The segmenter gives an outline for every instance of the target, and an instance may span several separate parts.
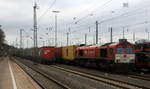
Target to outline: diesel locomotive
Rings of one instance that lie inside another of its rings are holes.
[[[150,71],[150,41],[146,40],[139,40],[135,42],[135,51],[136,57],[135,61],[136,69],[139,70],[144,69],[142,68],[147,69]]]

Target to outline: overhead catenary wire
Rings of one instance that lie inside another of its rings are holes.
[[[90,15],[92,12],[96,11],[99,8],[103,6],[105,8],[105,5],[106,5],[111,2],[112,0],[109,0],[105,2],[104,4],[102,4],[99,7],[95,8],[96,10],[91,11],[89,14],[86,15],[86,16],[82,17],[80,19],[79,16],[81,16],[81,15],[83,12],[88,12],[94,6],[89,7],[83,11],[80,12],[79,15],[76,16],[73,16],[73,18],[74,20],[77,20],[77,21],[82,18],[85,18]],[[75,24],[71,22],[69,24]],[[65,21],[66,23],[67,21]],[[76,18],[79,18],[79,19]],[[96,4],[98,4],[96,3]],[[95,6],[95,5],[94,5]],[[76,22],[76,21],[75,21]],[[67,25],[68,25],[68,24]]]
[[[131,11],[129,11],[124,13],[118,16],[108,19],[104,20],[106,21],[110,21],[116,18],[123,16],[127,16],[127,14],[132,13],[130,12],[134,12],[138,10],[142,10],[139,8]],[[81,28],[85,28],[80,25],[77,26],[79,27],[72,27],[73,29],[77,28],[75,29]],[[129,15],[128,16],[137,15],[137,13]],[[142,7],[142,9],[143,9],[143,8]],[[103,20],[103,22],[104,22],[104,21]],[[86,25],[85,24],[85,26],[86,26]]]
[[[139,8],[134,11],[133,12],[135,12],[135,11],[141,9]],[[127,14],[129,13],[124,13]],[[70,24],[72,24],[71,22]],[[137,14],[138,13],[136,13],[136,14]],[[88,13],[88,15],[89,15],[89,14]],[[84,17],[84,19],[85,19],[85,18]],[[68,25],[68,24],[67,23],[67,25]]]
[[[73,30],[73,33],[80,31],[84,31],[80,29],[84,29],[85,27],[85,31],[87,27],[86,26],[88,25],[85,25],[83,26],[71,27],[72,29],[76,29],[78,30]],[[134,15],[137,15],[137,10],[136,13],[134,12],[130,13],[130,12],[125,15],[122,16],[125,17],[126,16],[132,16],[133,14],[134,13]],[[109,21],[111,21],[111,19],[107,19],[109,20],[106,20],[106,22]],[[138,11],[138,13],[142,13],[140,12]],[[115,19],[114,17],[112,20]],[[122,17],[121,15],[120,17],[121,17]],[[115,27],[117,27],[116,25]],[[133,11],[134,11],[134,10],[133,9]],[[117,18],[118,18],[118,17],[117,16]],[[121,19],[123,18],[120,18]],[[104,22],[105,22],[105,21],[104,20]],[[145,24],[145,23],[144,22],[144,24]],[[120,27],[121,27],[121,26],[120,25]],[[64,29],[63,28],[63,30],[64,30]]]
[[[110,3],[110,2],[114,0],[109,0],[107,1],[99,6],[99,7],[96,8],[96,10],[94,10],[91,12],[89,13],[92,13],[101,7],[106,8],[107,6],[106,5]],[[82,19],[85,18],[89,15],[90,14],[87,15],[83,17],[82,16]],[[76,24],[69,22],[71,23],[67,24],[68,26],[69,24],[72,25],[70,24],[74,25]],[[80,20],[81,18],[79,18],[79,16],[75,16],[73,17],[78,17]],[[80,28],[82,26],[77,26]],[[69,26],[72,28],[75,28],[73,27]],[[66,29],[68,28],[67,26]],[[88,10],[88,9],[87,8],[87,10]]]
[[[83,19],[86,18],[92,14],[96,11],[98,10],[96,9],[99,9],[101,6],[106,8],[106,5],[110,3],[112,0],[109,0],[107,1],[99,7],[89,13],[89,14],[85,16],[80,18],[76,21],[74,22],[77,23]]]
[[[146,22],[141,22],[139,23],[138,23],[127,25],[125,25],[129,27],[141,24],[144,24]],[[101,34],[101,39],[103,37],[104,37],[103,35],[102,37],[102,33],[104,35],[105,34],[106,35],[107,32],[106,31],[104,32],[98,33]],[[120,32],[119,34],[115,34],[112,36],[116,37],[114,36],[118,36],[120,35],[121,36],[122,34]],[[121,27],[123,26],[119,26],[117,27]],[[149,20],[149,22],[150,22],[150,21]],[[148,22],[147,21],[147,23],[148,23]],[[82,33],[81,32],[81,34],[82,34]],[[79,35],[79,34],[78,33],[78,35]],[[107,33],[107,35],[108,35],[108,34]],[[131,33],[131,35],[132,35],[132,34]],[[120,38],[120,37],[119,37],[119,38]]]
[[[76,20],[75,19],[79,18],[80,14],[83,14],[81,13],[86,12],[92,9],[93,6],[96,7],[94,6],[98,4],[96,3],[98,2],[94,3],[94,5],[91,6],[80,12],[79,15],[73,17],[75,18],[72,19]]]
[[[135,10],[132,11],[128,11],[128,12],[123,13],[121,15],[118,15],[119,16],[111,17],[111,18],[108,18],[104,20],[99,20],[99,21],[103,21],[104,22],[104,21],[110,21],[114,19],[117,19],[121,17],[122,18],[122,15],[123,17],[129,17],[129,16],[133,16],[133,15],[139,15],[139,14],[143,14],[143,12],[145,12],[145,11],[142,11],[137,13],[134,13],[134,14],[130,14],[131,13],[134,12],[140,9],[139,8]],[[143,9],[143,8],[142,8]],[[128,15],[129,14],[129,15]]]
[[[141,25],[147,23],[147,24],[150,23],[150,21],[145,21],[143,22],[142,22],[131,24],[119,26],[115,26],[114,28],[118,27],[116,28],[121,27],[129,27],[127,28],[132,27],[136,25]],[[106,36],[107,31],[105,31],[98,34],[101,34],[101,36],[105,34]],[[74,32],[75,33],[79,31],[80,31],[82,30],[78,30],[70,32],[72,33],[72,36]],[[81,31],[86,30],[88,29],[84,29]],[[78,33],[78,35],[81,34],[83,33]],[[117,35],[118,34],[114,34],[113,36]],[[121,33],[120,35],[122,35]]]
[[[72,29],[76,29],[83,28],[87,28],[85,27],[79,26],[77,27],[72,27]],[[77,32],[76,30],[75,32]],[[127,12],[127,14],[128,14],[128,13]],[[113,19],[113,18],[112,17],[112,19]],[[110,20],[111,20],[111,19],[110,18]],[[109,21],[109,20],[108,19],[108,21]],[[85,26],[86,26],[86,25],[85,24]]]
[[[99,22],[105,22],[110,21],[117,18],[124,16],[129,16],[136,15],[140,15],[136,13],[135,14],[127,15],[128,14],[137,10],[139,10],[139,7],[138,9],[126,12],[121,14],[121,15],[109,18],[103,20],[99,20]],[[80,31],[79,28],[85,28],[80,25],[76,28],[77,27],[72,28],[75,29],[75,28],[79,30],[77,31]],[[144,14],[142,12],[144,11],[140,12],[140,13]],[[88,25],[84,25],[82,26],[86,26]],[[143,8],[142,7],[142,9],[143,9]]]
[[[54,0],[47,9],[48,10],[44,10],[46,11],[40,15],[38,19],[40,20],[49,10],[53,7],[56,2],[56,0]]]

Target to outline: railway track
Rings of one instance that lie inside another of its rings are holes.
[[[40,88],[45,89],[49,89],[50,87],[45,86],[45,85],[40,83],[40,81],[39,81],[34,78],[33,78],[34,77],[30,74],[29,73],[27,70],[31,69],[33,71],[39,74],[50,81],[54,82],[56,84],[61,88],[59,89],[72,89],[62,83],[58,81],[54,78],[50,77],[47,73],[45,73],[40,69],[32,65],[32,66],[28,64],[21,62],[15,60],[16,63],[27,73],[42,87]],[[26,68],[29,68],[27,69],[25,69],[25,67],[22,66],[26,66]],[[53,89],[53,88],[52,87],[52,89]]]
[[[60,70],[68,72],[82,76],[88,78],[92,79],[96,81],[102,82],[116,87],[123,89],[150,89],[150,88],[149,88],[142,86],[141,86],[137,84],[137,85],[122,81],[116,80],[110,78],[97,76],[83,72],[70,69],[64,68],[60,66],[52,65],[54,66],[50,66],[50,67],[56,68]]]
[[[131,82],[123,81],[115,79],[111,79],[110,77],[104,76],[106,77],[96,76],[96,75],[84,72],[72,69],[63,67],[58,65],[44,66],[43,64],[43,68],[46,68],[48,70],[50,69],[47,67],[51,67],[54,71],[55,70],[63,71],[69,74],[71,73],[77,75],[78,77],[78,75],[84,78],[86,78],[96,82],[103,83],[109,86],[113,86],[120,89],[120,88],[123,89],[150,89],[150,88],[143,85],[144,86],[136,84],[135,84]],[[28,61],[26,64],[25,62],[26,66],[29,66],[30,68],[39,72],[41,72],[45,75],[46,74],[47,78],[46,76],[47,80],[50,75],[48,73],[41,71],[43,70],[36,67],[38,65],[33,66],[29,65],[30,63],[28,65]],[[64,87],[61,88],[66,89],[71,89],[69,85],[69,88],[68,85]],[[60,84],[63,85],[66,83],[63,84],[58,81],[55,79],[54,80],[54,82],[57,81],[55,82],[59,82],[58,86]],[[47,88],[42,88],[45,89],[49,89]],[[40,63],[39,65],[41,66]],[[53,80],[49,80],[52,81],[53,81]],[[58,88],[53,88],[56,89]],[[53,78],[55,77],[51,78],[53,79]]]
[[[150,76],[145,76],[140,74],[136,74],[132,73],[131,75],[128,75],[129,77],[139,79],[147,81],[150,81]]]

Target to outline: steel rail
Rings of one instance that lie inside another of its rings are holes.
[[[63,88],[63,89],[72,89],[62,83],[51,77],[40,69],[36,67],[35,69],[35,66],[33,66],[31,67],[30,65],[25,64],[25,63],[21,62],[21,64],[23,64],[25,66],[40,74],[41,75],[53,82],[52,81]],[[45,88],[46,87],[41,84],[38,81],[36,81],[43,89],[47,89],[47,88]],[[37,80],[33,78],[33,77],[31,76],[34,80]],[[27,71],[25,72],[28,73],[30,75]],[[21,66],[22,69],[22,66],[20,65],[19,66]],[[26,70],[23,68],[23,70]],[[17,63],[17,64],[19,64]],[[15,60],[16,61],[16,60]],[[18,61],[17,62],[18,62]],[[19,62],[20,63],[20,62]]]
[[[149,81],[150,81],[150,78],[145,76],[133,74],[127,76],[129,76],[129,77],[142,80]]]
[[[140,89],[142,88],[143,89],[150,89],[150,88],[149,88],[142,86],[133,84],[123,81],[113,79],[105,77],[100,76],[96,76],[88,73],[77,71],[73,71],[75,70],[63,68],[59,66],[53,66],[55,65],[51,66],[49,66],[55,68],[68,72],[79,75],[84,77],[88,77],[86,78],[92,79],[97,81],[107,83],[105,84],[110,84],[110,85],[125,89],[131,89],[131,87],[134,88],[132,87]],[[111,81],[113,82],[110,82]]]

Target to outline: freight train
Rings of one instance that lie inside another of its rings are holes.
[[[150,72],[150,41],[146,40],[139,40],[135,42],[135,50],[136,58],[135,63],[137,71],[138,70],[140,70],[144,68],[144,69],[148,69]]]
[[[23,58],[24,57],[29,59],[33,59],[39,62],[43,63],[47,63],[47,62],[51,63],[58,62],[68,63],[74,65],[82,65],[91,66],[95,66],[98,68],[99,68],[111,71],[119,71],[123,72],[128,71],[132,69],[135,61],[134,46],[134,45],[130,43],[125,39],[120,39],[118,43],[114,43],[114,42],[101,45],[85,46],[75,45],[60,47],[53,47],[49,46],[45,47],[37,48],[35,52],[34,49],[32,49],[24,50]]]
[[[118,42],[120,43],[107,43],[103,45],[87,46],[67,46],[62,48],[62,57],[63,61],[69,62],[77,64],[85,65],[96,66],[96,67],[104,69],[110,71],[119,71],[119,72],[123,71],[127,71],[132,69],[133,67],[135,56],[133,48],[134,47],[133,44],[129,43],[126,39],[122,39]]]

